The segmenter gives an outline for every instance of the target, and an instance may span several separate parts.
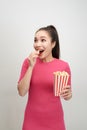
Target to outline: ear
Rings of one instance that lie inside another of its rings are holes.
[[[52,42],[52,50],[55,46],[56,44],[56,41]]]

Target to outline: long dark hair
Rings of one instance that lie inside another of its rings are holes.
[[[59,40],[58,33],[56,29],[53,25],[50,25],[46,27],[43,27],[37,30],[37,32],[41,30],[44,30],[48,32],[52,40],[52,42],[56,42],[56,44],[52,51],[52,56],[58,59],[60,58],[60,49]]]

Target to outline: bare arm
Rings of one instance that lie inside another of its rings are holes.
[[[28,92],[30,84],[31,77],[32,73],[33,67],[30,66],[27,71],[22,80],[19,82],[17,88],[18,86],[18,91],[20,96],[26,96],[24,95]]]
[[[36,58],[38,57],[38,52],[32,52],[29,56],[28,58],[30,63],[30,64],[24,76],[18,84],[17,86],[18,90],[20,96],[25,96],[26,94],[29,90],[31,78],[33,69],[36,62]]]

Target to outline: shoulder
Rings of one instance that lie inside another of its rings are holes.
[[[55,62],[55,64],[60,68],[65,70],[66,71],[70,71],[70,66],[68,62],[64,60],[60,59],[55,59],[56,64]]]
[[[68,64],[68,62],[61,59],[55,59],[56,64],[61,64],[59,65],[67,66]]]
[[[28,68],[29,66],[29,62],[28,58],[25,58],[22,64],[22,66]]]

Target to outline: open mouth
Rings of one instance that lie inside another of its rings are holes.
[[[44,51],[45,50],[39,50],[39,54],[42,54]]]

